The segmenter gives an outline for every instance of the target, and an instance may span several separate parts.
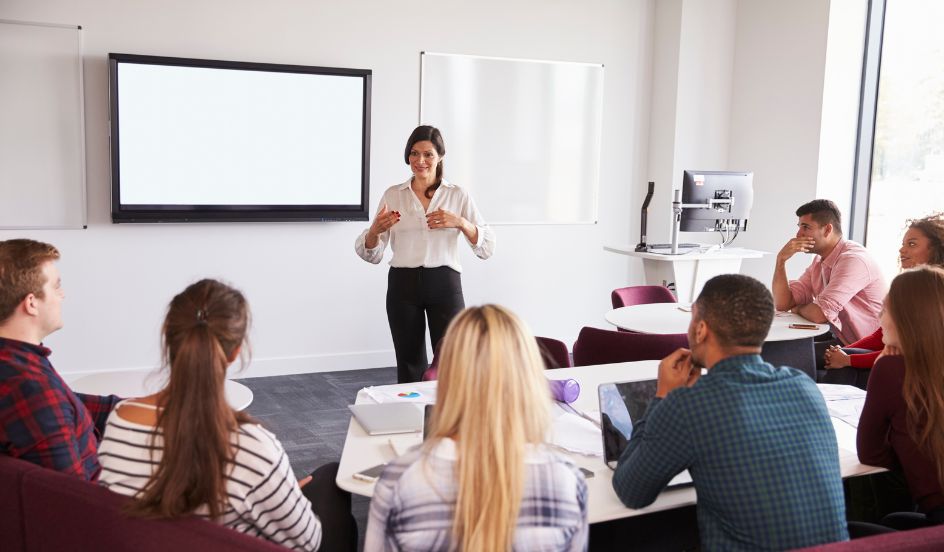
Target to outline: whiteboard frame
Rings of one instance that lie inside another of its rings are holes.
[[[78,128],[77,136],[79,175],[80,221],[79,225],[67,224],[8,225],[0,223],[0,229],[4,230],[19,229],[87,229],[88,225],[87,172],[86,145],[86,120],[84,94],[84,40],[83,29],[81,25],[0,19],[0,24],[5,24],[68,29],[74,29],[76,33],[76,64],[78,93],[76,98],[77,102]]]
[[[538,59],[462,54],[421,51],[420,56],[418,118],[418,125],[425,124],[423,111],[424,99],[424,93],[423,80],[426,73],[426,56],[435,56],[517,62],[557,65],[566,65],[599,68],[603,70],[605,64],[597,63],[545,60]],[[501,220],[493,222],[488,219],[488,213],[483,213],[490,225],[503,226],[532,225],[559,225],[563,226],[586,225],[596,225],[599,221],[599,214],[600,180],[599,173],[592,191],[592,212],[589,220],[565,221],[542,220],[528,221],[505,221]],[[601,97],[600,114],[600,141],[602,142],[603,119],[602,114],[603,106]],[[599,170],[601,152],[598,148],[595,161]]]

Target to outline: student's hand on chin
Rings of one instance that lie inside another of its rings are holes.
[[[691,353],[690,349],[680,348],[663,359],[659,365],[656,397],[663,398],[676,388],[693,385],[700,375],[700,369],[693,366]]]

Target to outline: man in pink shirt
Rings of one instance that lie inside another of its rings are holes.
[[[796,237],[787,242],[778,254],[772,285],[776,309],[782,311],[790,310],[813,322],[830,324],[834,336],[844,345],[854,342],[874,332],[878,327],[882,302],[888,289],[877,264],[861,244],[844,239],[842,235],[840,212],[831,200],[818,199],[802,205],[795,213],[799,217]],[[810,253],[818,255],[798,280],[787,281],[785,262],[798,252]]]

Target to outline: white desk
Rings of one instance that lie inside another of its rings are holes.
[[[687,333],[691,315],[686,304],[659,303],[628,306],[610,310],[605,315],[606,321],[620,328],[641,333],[660,334],[674,334]],[[799,315],[791,313],[776,313],[766,341],[782,341],[811,338],[829,331],[829,324],[816,324],[817,328],[813,330],[794,329],[789,327],[792,323],[813,324]]]
[[[587,479],[589,495],[588,513],[590,524],[686,506],[696,503],[695,489],[691,487],[668,490],[661,493],[655,502],[646,508],[635,510],[627,508],[620,502],[612,488],[612,470],[605,465],[602,458],[564,453],[576,464],[594,472],[595,476]],[[364,496],[372,496],[374,485],[354,479],[352,474],[382,462],[388,462],[396,456],[389,442],[393,438],[402,449],[422,441],[419,433],[388,436],[368,436],[357,422],[351,419],[341,459],[336,482],[340,488]],[[573,406],[592,415],[598,415],[597,386],[604,382],[654,379],[657,373],[658,361],[635,362],[559,369],[547,372],[548,377],[554,379],[577,379],[581,386],[581,394]],[[858,462],[855,443],[856,429],[840,420],[832,418],[839,445],[840,468],[843,478],[882,471],[882,469],[864,465]],[[361,389],[355,402],[372,402],[366,392]]]
[[[760,258],[768,252],[739,248],[728,248],[707,252],[696,250],[680,255],[666,255],[648,252],[635,252],[635,246],[604,246],[604,250],[642,259],[645,275],[645,282],[649,285],[665,285],[674,284],[677,297],[680,302],[689,303],[695,299],[707,280],[720,274],[739,273],[743,259]]]
[[[68,383],[73,391],[89,394],[102,395],[114,394],[126,398],[147,396],[164,388],[166,383],[164,373],[147,370],[120,371],[101,372],[80,377]],[[243,410],[249,406],[254,398],[251,390],[243,384],[230,380],[225,380],[225,394],[228,403],[236,410]]]

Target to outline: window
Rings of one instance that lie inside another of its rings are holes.
[[[944,21],[944,3],[939,0],[872,0],[870,7],[870,21],[866,48],[857,170],[851,225],[853,239],[862,240],[884,270],[888,281],[897,273],[897,253],[907,220],[944,210],[944,71],[944,33],[939,32],[940,21]]]

